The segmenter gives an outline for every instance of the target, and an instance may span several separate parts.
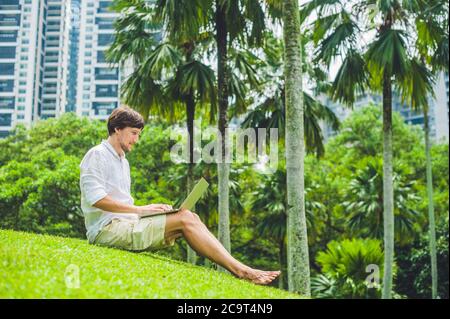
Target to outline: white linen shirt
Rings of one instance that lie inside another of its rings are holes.
[[[126,204],[133,205],[134,201],[130,193],[131,182],[130,173],[130,167],[125,155],[119,156],[113,147],[107,140],[103,140],[100,144],[90,149],[86,154],[80,164],[81,208],[83,212],[87,231],[86,235],[90,243],[93,243],[100,230],[110,222],[114,218],[139,219],[138,214],[128,213],[114,213],[102,210],[93,206],[98,201],[108,195],[115,200]]]

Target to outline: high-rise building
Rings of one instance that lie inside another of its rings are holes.
[[[436,139],[440,141],[442,140],[449,141],[449,77],[448,73],[441,73],[437,81],[436,85],[435,98],[434,103],[435,123]]]
[[[132,63],[124,63],[122,70],[106,61],[105,53],[114,39],[114,22],[120,14],[111,10],[112,0],[0,0],[0,138],[6,136],[18,124],[22,123],[29,127],[33,122],[51,117],[57,117],[65,112],[75,112],[79,115],[99,119],[106,119],[112,111],[120,105],[120,84],[134,69]],[[149,30],[157,41],[161,41],[161,31]],[[150,4],[155,0],[148,0]]]
[[[68,48],[68,15],[70,8],[70,4],[63,0],[43,0],[39,1],[27,0],[0,0],[0,137],[6,136],[19,122],[28,126],[37,120],[56,116],[65,111],[67,78]]]
[[[91,118],[104,119],[108,117],[112,110],[119,106],[119,94],[120,74],[119,67],[110,64],[106,61],[105,52],[114,39],[114,20],[118,17],[118,13],[111,10],[112,1],[85,0],[81,2],[81,16],[79,50],[76,113],[81,116],[87,116]]]
[[[80,25],[81,11],[81,0],[71,0],[70,24],[69,39],[70,37],[69,46],[69,69],[67,91],[67,101],[66,112],[74,112],[76,109],[76,96],[78,68],[79,44]]]
[[[69,37],[70,15],[70,1],[62,0],[47,0],[46,34],[45,35],[45,52],[43,76],[42,105],[40,112],[40,119],[45,119],[51,117],[57,117],[65,112],[67,101],[67,84],[69,60]]]

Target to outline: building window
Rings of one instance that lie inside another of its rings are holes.
[[[47,36],[47,41],[59,41],[59,36],[57,35],[51,35]]]
[[[19,26],[20,24],[20,14],[0,14],[0,27],[3,26]]]
[[[98,80],[117,80],[118,78],[118,68],[96,68],[95,71],[95,79]]]
[[[55,10],[61,10],[61,5],[52,5],[48,6],[48,11]]]
[[[13,92],[14,86],[14,80],[0,80],[0,92]]]
[[[100,63],[106,63],[105,51],[97,51],[97,62]]]
[[[0,42],[16,42],[17,38],[17,31],[0,31]]]
[[[99,6],[97,12],[100,13],[110,13],[111,11],[109,7],[113,4],[112,3],[111,1],[100,1]]]
[[[96,97],[117,97],[118,95],[118,85],[96,85]]]
[[[0,126],[10,126],[11,124],[11,115],[13,114],[4,114],[0,113]]]
[[[14,75],[14,63],[0,63],[0,75]]]
[[[96,19],[96,23],[98,27],[98,29],[103,30],[110,29],[114,29],[113,22],[114,24],[115,18],[109,18],[99,17],[97,18]]]
[[[98,34],[98,46],[107,46],[111,44],[114,40],[114,34]]]
[[[19,10],[20,8],[19,0],[2,0],[0,3],[0,10]]]
[[[95,102],[93,103],[93,107],[95,114],[96,115],[108,115],[116,108],[118,103],[116,102]]]
[[[13,97],[4,97],[0,96],[0,109],[14,109],[15,105],[15,98]]]
[[[11,46],[7,46],[5,47],[1,47],[0,54],[0,59],[14,59],[16,55],[16,47]]]

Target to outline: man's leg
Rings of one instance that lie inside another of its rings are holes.
[[[264,271],[253,269],[236,260],[210,232],[197,215],[187,210],[183,210],[174,214],[168,214],[166,217],[165,238],[172,238],[180,233],[185,237],[189,245],[199,254],[227,269],[239,278],[243,278],[259,284],[267,284],[275,279],[281,273],[278,271]]]
[[[168,242],[172,242],[170,241],[175,240],[183,236],[183,235],[182,231],[174,231],[172,232],[168,232],[170,233],[165,232],[164,237],[165,241]]]

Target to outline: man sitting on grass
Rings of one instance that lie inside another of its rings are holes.
[[[172,209],[171,205],[159,204],[153,204],[142,206],[133,205],[134,201],[130,193],[131,178],[129,164],[124,154],[131,151],[133,146],[138,140],[144,126],[144,120],[139,113],[127,107],[120,107],[113,111],[107,121],[109,137],[87,152],[80,165],[81,207],[84,213],[89,243],[135,251],[161,248],[174,245],[176,239],[183,236],[191,247],[199,254],[225,268],[239,278],[245,279],[257,284],[267,284],[273,281],[279,275],[281,271],[264,271],[251,268],[236,260],[211,233],[196,214],[188,210],[183,209],[176,213],[168,214],[160,213]],[[156,215],[141,219],[140,215],[152,213]]]

